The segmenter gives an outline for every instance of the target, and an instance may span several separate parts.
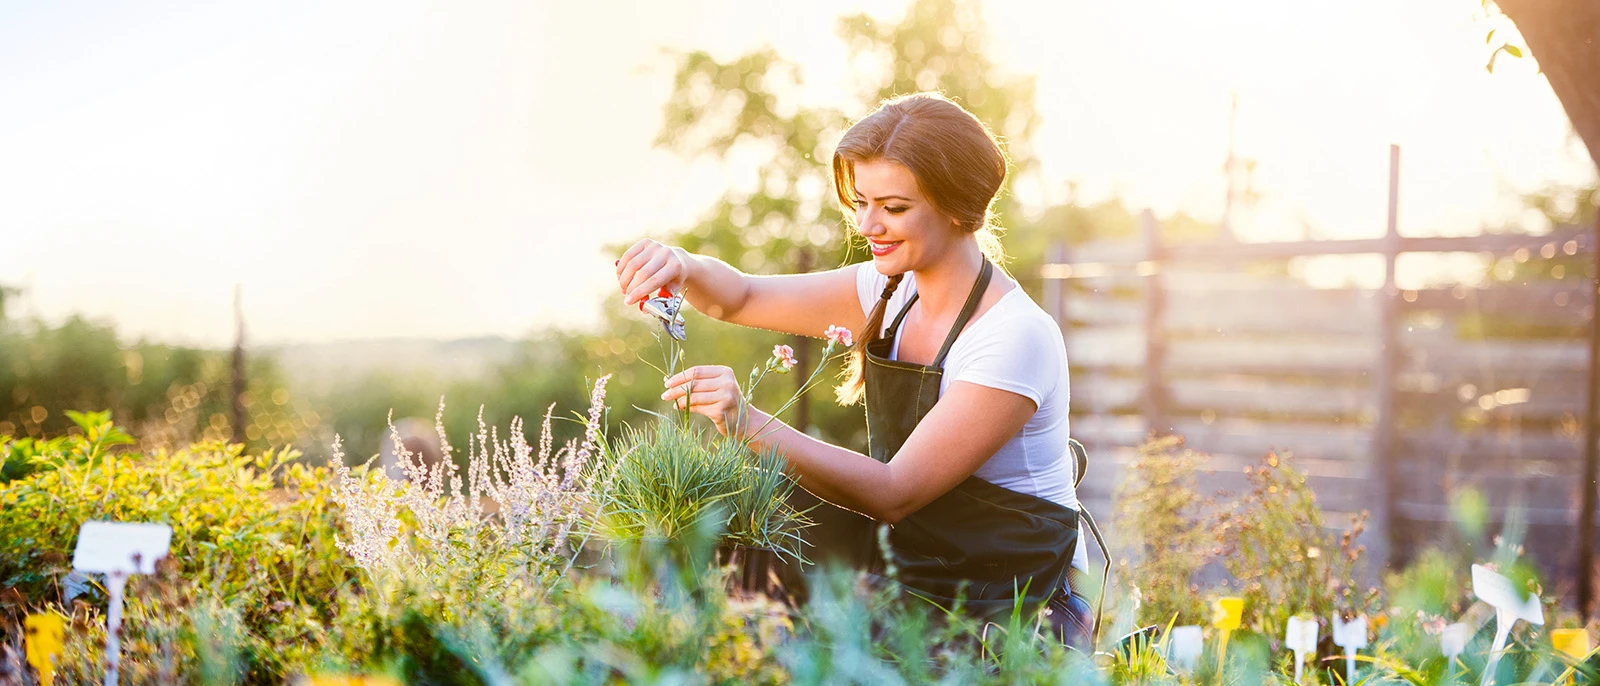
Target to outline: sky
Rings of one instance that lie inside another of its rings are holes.
[[[0,284],[24,288],[16,313],[55,322],[75,313],[115,325],[127,337],[216,347],[231,341],[233,290],[239,285],[252,341],[270,344],[389,337],[520,336],[548,326],[593,327],[615,286],[607,247],[688,225],[729,187],[748,183],[749,161],[684,160],[652,147],[674,67],[671,50],[704,49],[723,59],[767,45],[801,65],[808,82],[795,99],[854,110],[858,81],[833,30],[838,16],[859,11],[897,22],[907,0],[754,2],[301,2],[267,3],[3,3],[0,14]],[[1551,183],[1588,183],[1594,172],[1533,60],[1503,60],[1488,74],[1486,31],[1512,32],[1472,0],[1342,0],[1335,2],[1129,0],[1125,2],[990,0],[983,5],[993,56],[1007,72],[1037,77],[1039,180],[1017,190],[1031,208],[1075,196],[1084,203],[1117,196],[1131,206],[1216,219],[1221,213],[1230,104],[1237,97],[1236,154],[1255,160],[1260,204],[1234,219],[1243,240],[1373,236],[1384,229],[1389,144],[1402,147],[1400,226],[1404,235],[1461,234],[1514,223],[1540,228],[1518,209],[1515,195]]]

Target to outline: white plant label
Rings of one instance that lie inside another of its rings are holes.
[[[1447,658],[1449,674],[1453,683],[1456,664],[1456,659],[1464,650],[1473,633],[1472,627],[1464,623],[1457,622],[1446,626],[1442,631],[1440,636],[1441,652]]]
[[[1486,686],[1504,650],[1509,634],[1517,620],[1524,620],[1537,625],[1544,625],[1542,605],[1537,594],[1521,592],[1508,578],[1481,565],[1474,564],[1471,568],[1473,581],[1473,592],[1479,599],[1493,607],[1496,612],[1496,628],[1489,659],[1484,669],[1481,685]]]
[[[170,548],[171,528],[163,524],[128,523],[91,521],[82,524],[72,566],[79,571],[109,574],[152,574],[157,560],[166,557]]]
[[[1316,619],[1293,616],[1288,619],[1284,642],[1285,647],[1295,652],[1295,682],[1300,683],[1302,674],[1305,652],[1315,652],[1318,638],[1319,628]]]
[[[1358,649],[1368,647],[1368,626],[1367,619],[1364,615],[1358,615],[1346,622],[1336,613],[1332,618],[1332,637],[1335,644],[1343,648],[1347,663],[1347,672],[1346,679],[1347,683],[1355,683],[1355,655]]]
[[[154,572],[156,561],[166,557],[170,549],[171,527],[161,524],[89,521],[81,526],[72,566],[78,571],[105,574],[108,595],[105,686],[117,685],[120,651],[120,634],[123,606],[123,592],[128,577],[133,574],[150,574]]]
[[[1183,671],[1191,671],[1199,659],[1203,651],[1202,630],[1200,626],[1188,625],[1173,628],[1168,638],[1167,647],[1168,658],[1175,667]]]

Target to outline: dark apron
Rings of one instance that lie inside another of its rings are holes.
[[[1003,619],[1010,616],[1020,595],[1025,618],[1063,590],[1078,541],[1079,512],[1054,502],[1010,490],[970,476],[954,488],[892,526],[888,538],[897,580],[911,592],[948,608],[959,598],[973,616]],[[985,260],[978,279],[935,359],[927,366],[890,359],[898,328],[918,296],[913,294],[882,338],[867,344],[864,373],[869,455],[887,464],[939,399],[943,363],[958,335],[969,322],[990,282],[993,266]]]

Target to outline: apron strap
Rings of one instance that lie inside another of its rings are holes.
[[[985,258],[976,282],[940,350],[930,366],[937,368],[942,368],[945,359],[959,334],[969,322],[990,282],[992,274],[992,264]]]
[[[935,369],[942,369],[944,361],[956,338],[970,320],[990,282],[992,274],[992,264],[985,258],[978,278],[968,296],[952,328],[935,358],[928,366]],[[913,305],[920,298],[920,292],[914,292],[903,307],[885,333],[884,338],[891,341],[896,337],[899,327]]]

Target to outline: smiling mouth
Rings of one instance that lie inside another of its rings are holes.
[[[891,252],[900,245],[903,241],[885,242],[879,242],[868,240],[871,253],[875,256],[881,256],[886,255]]]

